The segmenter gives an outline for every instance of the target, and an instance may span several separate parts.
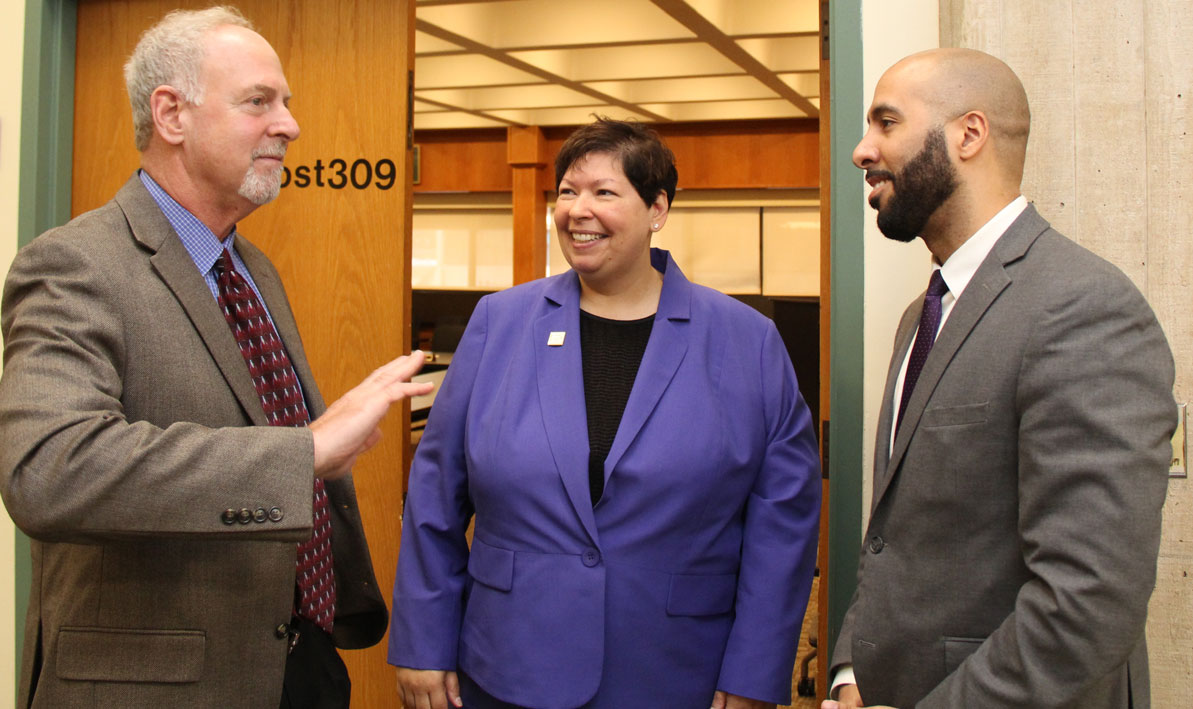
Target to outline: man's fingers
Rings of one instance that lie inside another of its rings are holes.
[[[377,380],[384,384],[397,380],[407,380],[421,369],[425,361],[425,356],[419,349],[408,355],[400,356],[376,369],[368,378]]]
[[[361,384],[366,384],[378,386],[384,389],[390,398],[391,402],[410,397],[429,393],[433,388],[433,384],[429,382],[411,382],[410,378],[420,370],[424,362],[424,357],[421,351],[416,351],[411,354],[399,357],[373,371]]]
[[[394,382],[387,387],[391,393],[395,393],[401,394],[395,398],[412,397],[429,393],[434,387],[433,382]]]
[[[321,478],[333,479],[346,476],[355,457],[375,446],[380,438],[379,424],[393,404],[403,398],[429,393],[434,388],[431,383],[412,383],[407,380],[422,367],[423,355],[419,350],[412,354],[397,358],[375,370],[359,384],[330,405],[325,412],[309,424],[314,440],[315,475]],[[410,685],[399,678],[405,688]]]

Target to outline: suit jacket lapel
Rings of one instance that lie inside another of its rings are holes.
[[[999,259],[992,253],[983,263],[958,300],[936,339],[925,363],[905,411],[902,424],[896,436],[890,458],[880,487],[876,488],[876,500],[881,497],[903,457],[928,401],[952,358],[989,306],[1010,282]]]
[[[245,362],[220,309],[186,249],[166,218],[142,184],[135,173],[114,198],[125,214],[135,239],[151,251],[150,262],[184,309],[236,397],[255,425],[269,425]]]
[[[606,485],[612,471],[638,435],[674,377],[687,351],[688,343],[685,331],[690,320],[691,285],[667,252],[652,249],[652,265],[664,273],[663,287],[658,308],[648,343],[615,437],[605,463],[604,474]]]
[[[533,323],[531,345],[535,354],[537,382],[541,411],[550,449],[563,485],[579,519],[594,542],[599,543],[588,480],[588,456],[589,446],[583,385],[579,324],[579,283],[575,272],[569,272],[549,282],[544,292],[543,312]],[[563,346],[548,346],[548,339],[552,332],[565,332]]]
[[[894,425],[894,389],[900,369],[913,340],[922,308],[922,296],[918,303],[918,307],[910,308],[905,312],[897,330],[894,348],[888,370],[882,403],[879,413],[875,447],[874,480],[873,484],[875,491],[884,487],[892,451],[892,429]],[[879,496],[874,495],[871,501],[871,511]]]
[[[885,474],[881,481],[876,481],[875,504],[885,491],[901,462],[927,403],[953,357],[987,310],[1012,280],[1005,269],[1006,265],[1023,257],[1030,245],[1049,225],[1030,205],[998,240],[957,301],[941,330],[926,361],[904,415],[903,423],[895,440]]]

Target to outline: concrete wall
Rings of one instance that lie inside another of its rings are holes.
[[[1133,279],[1155,309],[1173,349],[1177,366],[1176,399],[1183,403],[1193,397],[1193,328],[1189,327],[1193,294],[1193,139],[1189,137],[1193,74],[1193,2],[1130,0],[940,0],[940,45],[978,48],[1005,59],[1024,81],[1034,115],[1023,191],[1060,231],[1118,265]],[[1171,479],[1166,507],[1157,585],[1151,601],[1148,631],[1154,707],[1188,706],[1193,694],[1193,492],[1188,479]]]
[[[24,2],[0,3],[0,273],[6,273],[17,246],[17,231],[21,93],[21,80],[24,28]],[[0,574],[0,709],[12,708],[15,702],[15,636],[17,625],[14,613],[14,526],[6,513],[0,513],[0,568],[8,571]]]

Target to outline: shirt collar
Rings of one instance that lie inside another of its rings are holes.
[[[959,297],[1001,236],[1027,207],[1026,197],[1020,195],[1003,208],[958,248],[940,268],[944,280],[949,289],[949,293],[955,298]]]
[[[139,173],[140,179],[175,231],[200,272],[206,275],[210,271],[225,249],[233,251],[236,232],[235,226],[223,242],[204,224],[188,210],[171,197],[143,168]]]

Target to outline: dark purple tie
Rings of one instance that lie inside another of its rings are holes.
[[[311,422],[303,395],[284,345],[256,294],[241,274],[236,271],[228,251],[224,250],[216,266],[218,301],[247,365],[270,425],[302,427]],[[322,479],[315,478],[313,494],[313,534],[309,540],[299,544],[296,573],[299,595],[298,614],[314,622],[328,632],[332,631],[336,598],[332,559],[330,513],[328,499]]]
[[[940,269],[935,269],[932,274],[925,297],[919,325],[909,360],[903,386],[896,424],[896,435],[903,419],[904,413],[933,344],[941,321],[943,295],[949,291],[943,279]]]

